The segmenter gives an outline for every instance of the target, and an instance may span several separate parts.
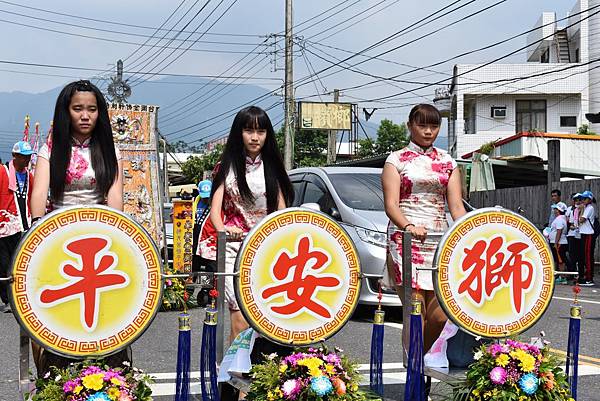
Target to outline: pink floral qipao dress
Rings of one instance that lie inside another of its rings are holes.
[[[448,227],[445,211],[447,188],[450,175],[457,165],[448,153],[440,149],[432,147],[424,149],[410,141],[408,146],[390,154],[385,162],[394,165],[401,178],[399,201],[399,207],[409,222],[418,226],[424,226],[429,233],[438,233],[446,231]],[[417,240],[412,240],[412,287],[427,290],[433,290],[432,274],[428,271],[416,271],[420,267],[432,267],[433,259],[440,237],[428,237],[424,243]],[[402,284],[402,233],[391,221],[388,226],[388,248],[393,261],[394,271],[390,274],[397,284]]]

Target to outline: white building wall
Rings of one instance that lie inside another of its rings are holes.
[[[592,68],[594,67],[598,67],[598,63],[590,65],[591,68],[589,72],[589,110],[593,113],[600,113],[600,68]],[[590,60],[598,60],[600,57],[600,14],[596,14],[589,19],[589,56]],[[589,0],[589,7],[592,7],[600,5],[600,0]],[[591,124],[592,131],[600,132],[600,124]]]
[[[600,171],[600,140],[572,139],[560,139],[560,146],[561,168],[565,168],[590,171]],[[520,139],[522,155],[535,155],[547,161],[547,141],[554,138],[536,137],[525,137]]]
[[[560,116],[577,116],[577,126],[581,125],[583,117],[579,95],[570,96],[566,95],[494,95],[492,96],[480,96],[476,98],[476,133],[466,134],[458,137],[456,156],[460,157],[477,149],[486,142],[495,141],[509,137],[516,134],[516,100],[546,100],[547,111],[546,116],[546,132],[553,133],[576,133],[578,127],[560,127]],[[507,111],[506,118],[502,119],[491,118],[491,106],[505,106]]]

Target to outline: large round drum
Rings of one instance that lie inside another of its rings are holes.
[[[484,208],[471,212],[459,219],[442,238],[434,258],[434,265],[438,270],[434,274],[434,288],[440,304],[450,319],[459,326],[475,335],[490,338],[505,337],[523,332],[535,324],[543,314],[550,303],[554,287],[554,265],[549,245],[539,230],[525,218],[509,210],[498,208]]]
[[[358,302],[361,280],[359,257],[351,238],[339,224],[323,213],[301,208],[290,208],[269,215],[259,224],[253,228],[245,239],[236,260],[236,269],[239,273],[235,282],[236,297],[242,313],[253,328],[277,343],[291,345],[306,345],[325,340],[339,331],[351,316]]]
[[[61,209],[47,215],[27,233],[21,241],[14,257],[12,273],[14,280],[11,286],[13,311],[18,321],[34,340],[47,349],[64,356],[77,357],[103,356],[116,352],[131,343],[142,334],[151,322],[159,308],[162,288],[161,281],[161,263],[156,246],[146,231],[122,212],[103,206],[85,207],[76,206]]]

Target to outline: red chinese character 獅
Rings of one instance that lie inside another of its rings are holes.
[[[519,314],[524,306],[524,294],[531,288],[534,274],[532,263],[525,258],[523,252],[527,250],[529,246],[525,242],[516,241],[506,244],[503,237],[497,236],[488,241],[482,239],[477,241],[472,248],[464,248],[465,255],[461,264],[462,271],[468,274],[459,283],[458,294],[466,294],[476,305],[481,305],[483,301],[493,299],[495,292],[500,289],[507,287],[511,288],[511,299],[514,310]]]
[[[93,331],[97,324],[100,299],[100,293],[107,291],[125,287],[129,284],[129,277],[123,272],[114,270],[118,261],[117,255],[109,251],[111,243],[110,239],[101,235],[87,236],[73,238],[64,245],[65,252],[76,259],[77,263],[70,261],[63,261],[60,268],[62,276],[69,280],[62,285],[45,287],[41,290],[39,299],[42,306],[51,307],[75,299],[80,299],[81,319],[82,324],[87,331]]]
[[[322,250],[312,247],[312,242],[310,236],[304,236],[298,241],[295,257],[283,250],[272,267],[272,276],[278,283],[262,288],[262,298],[266,300],[282,295],[286,301],[282,304],[269,306],[272,311],[286,317],[293,317],[305,311],[310,313],[319,318],[330,318],[332,314],[329,307],[317,299],[317,294],[319,290],[331,291],[339,288],[342,282],[339,277],[333,274],[319,273],[329,266],[331,257]]]

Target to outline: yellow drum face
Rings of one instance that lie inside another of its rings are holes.
[[[65,208],[48,215],[30,230],[22,240],[13,261],[13,273],[14,281],[11,286],[13,310],[22,327],[42,346],[62,355],[83,357],[108,355],[121,349],[135,340],[150,324],[158,309],[162,291],[160,258],[155,245],[144,229],[121,212],[102,206]]]
[[[291,208],[270,215],[252,230],[246,238],[236,261],[236,269],[239,273],[235,284],[236,296],[242,312],[252,327],[274,341],[283,344],[305,345],[327,339],[337,332],[351,316],[358,302],[360,291],[360,271],[359,258],[351,238],[339,224],[322,213],[300,208]]]
[[[438,300],[448,315],[457,325],[478,336],[493,338],[510,336],[527,330],[543,315],[551,300],[554,283],[552,255],[548,243],[540,232],[526,218],[507,210],[496,208],[486,208],[472,212],[460,219],[442,239],[437,250],[434,263],[439,269],[434,276],[434,286]]]

